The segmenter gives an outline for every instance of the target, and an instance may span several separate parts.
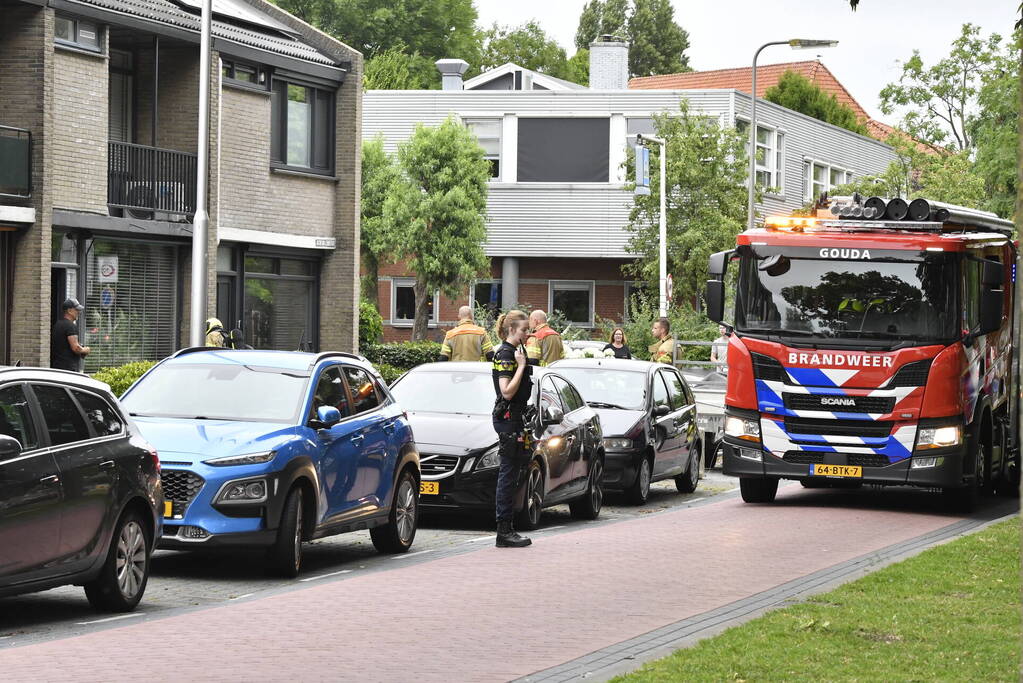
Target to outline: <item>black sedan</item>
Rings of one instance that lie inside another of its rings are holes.
[[[390,389],[408,415],[420,454],[422,477],[420,499],[423,510],[494,510],[496,481],[499,462],[497,435],[492,426],[492,412],[495,396],[490,364],[473,362],[447,362],[421,365],[406,373]],[[529,427],[537,443],[521,487],[516,528],[532,530],[538,527],[543,508],[567,502],[574,516],[595,520],[602,506],[603,448],[600,420],[572,384],[550,369],[534,367],[532,405],[540,406]]]
[[[42,590],[65,584],[82,584],[91,605],[105,611],[128,611],[134,608],[145,592],[154,540],[160,537],[163,502],[157,454],[123,412],[107,386],[78,373],[45,369],[12,368],[0,370],[0,596]]]
[[[599,413],[604,432],[603,443],[606,453],[604,488],[624,491],[631,503],[642,504],[648,499],[651,482],[673,477],[679,492],[688,493],[695,491],[701,474],[700,457],[702,446],[697,428],[695,398],[681,373],[672,366],[644,361],[609,359],[578,359],[557,361],[551,367],[575,385],[590,406]]]

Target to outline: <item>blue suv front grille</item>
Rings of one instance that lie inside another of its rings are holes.
[[[172,502],[172,513],[175,518],[184,514],[188,506],[205,484],[205,480],[200,476],[192,472],[183,470],[172,470],[164,469],[161,473],[161,480],[165,499]]]

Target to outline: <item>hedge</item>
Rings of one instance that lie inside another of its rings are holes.
[[[128,363],[123,366],[103,368],[92,374],[93,378],[109,385],[113,394],[119,397],[142,375],[155,365],[155,361],[137,361]]]
[[[363,355],[370,361],[379,368],[384,365],[391,366],[395,369],[404,371],[425,363],[435,362],[440,354],[441,344],[436,342],[426,341],[406,342],[375,344],[362,349]]]

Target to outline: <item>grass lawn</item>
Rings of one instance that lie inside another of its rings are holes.
[[[777,680],[827,681],[1019,681],[1021,628],[1020,581],[1020,520],[1013,519],[929,550],[802,603],[770,613],[643,667],[635,673],[614,679],[618,683],[642,683],[658,681],[754,681]]]

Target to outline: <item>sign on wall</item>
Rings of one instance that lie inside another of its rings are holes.
[[[118,283],[119,268],[118,256],[98,256],[97,259],[98,282],[105,283]]]

